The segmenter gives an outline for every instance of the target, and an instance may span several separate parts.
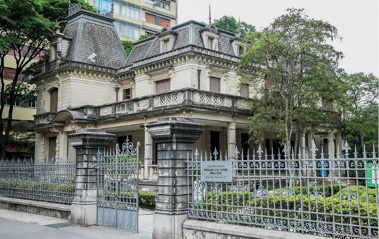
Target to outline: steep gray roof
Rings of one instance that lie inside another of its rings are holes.
[[[189,21],[174,27],[172,29],[176,34],[173,49],[174,50],[191,45],[200,47],[204,47],[204,45],[201,33],[206,26],[205,24],[194,21]],[[160,54],[160,45],[159,34],[156,34],[155,36],[141,41],[136,43],[128,58],[126,65],[130,65],[136,62],[159,55]],[[218,52],[229,55],[235,56],[232,45],[232,41],[237,36],[234,33],[218,29],[219,39],[219,47]]]
[[[125,65],[127,57],[122,44],[120,40],[113,24],[114,19],[106,16],[90,12],[81,9],[80,11],[68,17],[68,23],[63,33],[65,37],[72,39],[69,44],[67,54],[64,60],[74,61],[100,65],[107,67],[119,68]]]

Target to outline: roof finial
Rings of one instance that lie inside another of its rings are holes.
[[[68,12],[70,12],[71,4],[71,0],[68,0]]]
[[[114,11],[114,1],[112,0],[111,5],[111,15],[113,15]]]
[[[209,25],[211,25],[211,5],[209,5]]]

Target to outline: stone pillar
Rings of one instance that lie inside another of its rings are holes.
[[[59,148],[59,159],[65,161],[67,160],[67,133],[62,132],[60,133]]]
[[[341,133],[336,133],[335,136],[336,143],[336,147],[338,150],[338,154],[340,155],[338,155],[341,159],[343,156],[342,149],[343,145],[342,142],[342,138]],[[337,150],[336,151],[337,153]]]
[[[149,165],[153,164],[152,163],[152,140],[151,136],[147,130],[146,126],[145,128],[144,141],[144,169],[143,180],[148,180],[149,178]]]
[[[76,149],[76,184],[74,200],[71,205],[71,221],[76,224],[85,225],[95,225],[97,220],[97,172],[96,167],[98,150],[103,151],[114,138],[114,134],[105,133],[105,130],[95,129],[82,129],[73,134],[68,135],[72,141],[71,145]]]
[[[187,177],[186,165],[187,155],[192,158],[193,144],[204,130],[204,126],[200,124],[194,123],[192,119],[186,118],[179,118],[171,117],[169,118],[160,118],[157,122],[146,126],[149,133],[157,144],[157,148],[158,182],[157,181],[158,192],[153,222],[153,239],[178,239],[182,238],[182,225],[187,216],[187,203],[188,198]]]
[[[228,157],[229,157],[233,156],[235,151],[236,145],[236,123],[234,122],[230,122],[232,123],[228,123],[227,132],[228,151]],[[222,149],[216,149],[220,151]]]

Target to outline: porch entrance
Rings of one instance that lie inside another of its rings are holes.
[[[139,143],[137,143],[137,147],[134,148],[133,144],[127,137],[125,142],[120,145],[118,143],[115,149],[103,153],[99,152],[98,155],[97,186],[98,190],[97,215],[97,225],[108,226],[129,230],[134,232],[138,232],[138,199],[139,153]]]

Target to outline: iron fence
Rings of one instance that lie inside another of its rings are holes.
[[[75,177],[76,167],[75,162],[66,161],[68,162],[59,161],[52,163],[38,163],[31,160],[0,160],[0,197],[7,197],[27,199],[50,202],[67,204],[71,204],[74,196],[75,188]]]
[[[358,157],[356,150],[350,155],[350,149],[347,143],[343,147],[344,152],[329,155],[312,148],[312,152],[303,154],[288,150],[285,146],[282,154],[268,155],[260,148],[253,154],[240,154],[237,150],[229,157],[216,151],[211,154],[195,152],[192,158],[188,157],[187,161],[189,193],[188,200],[188,218],[212,221],[223,223],[238,224],[277,230],[294,232],[339,238],[378,238],[379,193],[379,167],[378,158],[374,149],[370,155],[364,150],[362,157]]]

